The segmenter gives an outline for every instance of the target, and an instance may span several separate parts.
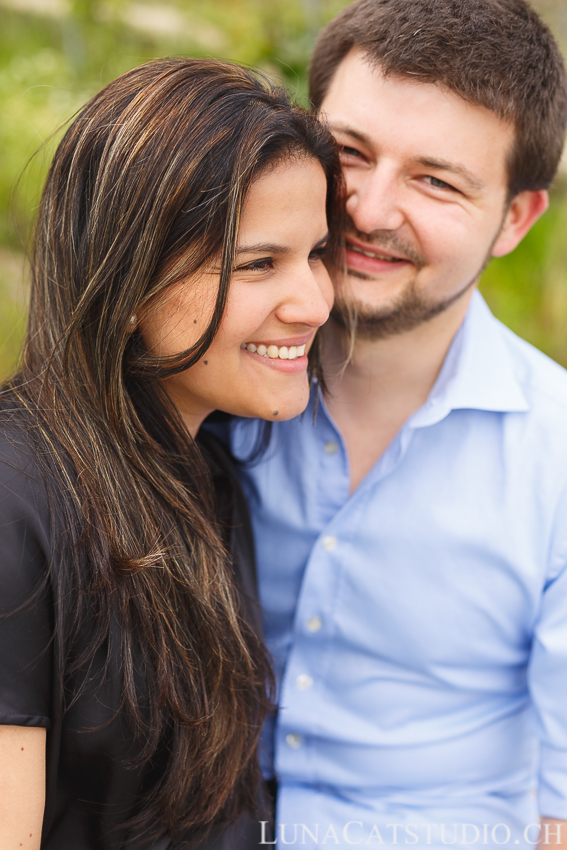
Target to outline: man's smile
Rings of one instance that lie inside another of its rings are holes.
[[[354,272],[358,271],[366,274],[375,275],[390,272],[397,271],[402,267],[409,265],[411,261],[380,246],[374,246],[356,241],[349,235],[346,239],[346,263],[348,268]]]
[[[408,262],[405,258],[393,254],[381,248],[375,248],[371,246],[363,246],[359,243],[355,243],[352,239],[347,237],[346,243],[347,247],[347,252],[353,252],[366,257],[392,263]]]

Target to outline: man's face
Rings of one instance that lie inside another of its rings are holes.
[[[340,64],[321,107],[339,144],[347,188],[347,281],[337,283],[339,311],[354,300],[359,314],[359,332],[374,339],[410,329],[454,304],[476,282],[500,233],[507,206],[507,155],[514,141],[514,128],[486,109],[468,103],[440,86],[397,77],[386,78],[368,63],[361,51],[354,49]]]

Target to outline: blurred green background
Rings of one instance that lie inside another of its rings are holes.
[[[59,136],[61,126],[96,90],[127,69],[153,57],[173,54],[227,58],[256,66],[283,80],[299,97],[304,99],[306,66],[317,30],[346,4],[346,0],[153,0],[0,0],[0,377],[8,373],[16,360],[25,320],[26,286],[24,255],[49,158]],[[552,193],[552,208],[511,256],[491,262],[483,277],[482,290],[496,315],[521,335],[567,367],[567,158]],[[536,0],[535,4],[567,50],[567,0]],[[40,146],[42,150],[19,178],[30,159]]]

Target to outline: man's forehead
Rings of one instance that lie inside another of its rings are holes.
[[[371,62],[367,54],[355,46],[339,64],[330,82],[321,106],[322,113],[338,109],[350,115],[363,115],[368,120],[381,118],[374,108],[377,101],[390,108],[390,114],[402,113],[409,108],[417,110],[422,109],[427,113],[432,107],[447,114],[457,111],[461,113],[460,117],[467,113],[475,120],[482,114],[496,126],[511,127],[507,122],[485,107],[471,102],[441,83],[417,78],[411,75],[384,73],[379,63]]]

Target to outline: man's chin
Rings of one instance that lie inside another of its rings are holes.
[[[378,308],[352,300],[347,301],[338,297],[332,310],[331,315],[336,324],[347,332],[356,334],[356,338],[373,341],[387,338],[409,332],[444,312],[465,294],[471,288],[470,284],[454,295],[441,301],[427,301],[419,296],[413,291],[409,292],[395,304]]]

